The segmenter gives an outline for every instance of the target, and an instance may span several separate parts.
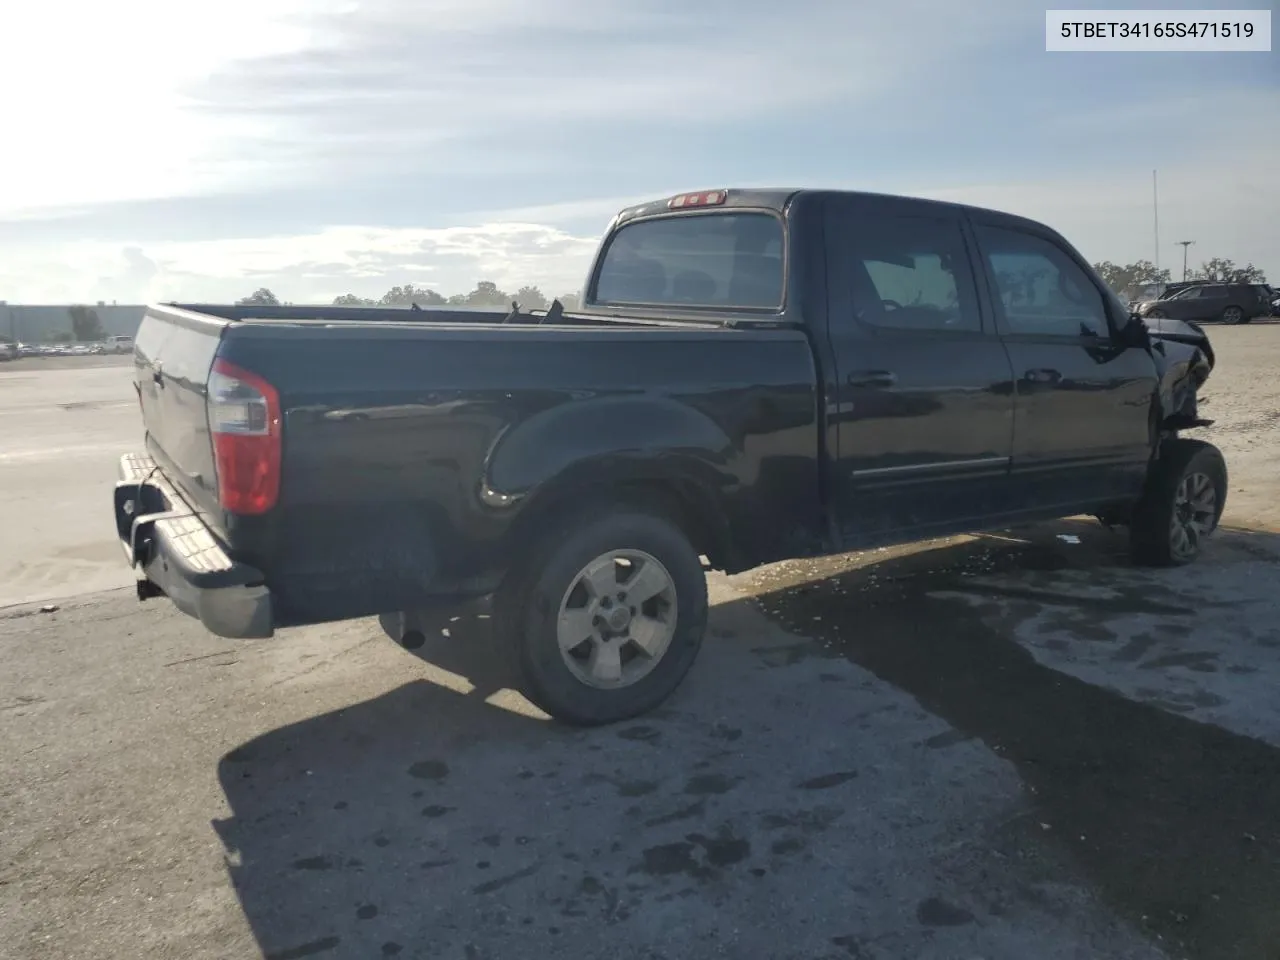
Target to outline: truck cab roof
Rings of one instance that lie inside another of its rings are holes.
[[[910,210],[922,215],[946,213],[950,214],[963,213],[980,216],[985,219],[998,219],[1012,226],[1030,227],[1040,231],[1051,230],[1045,224],[1002,211],[943,200],[870,191],[807,187],[762,187],[758,188],[721,188],[713,190],[691,191],[645,202],[625,208],[616,215],[613,226],[618,227],[631,220],[709,208],[771,210],[783,215],[800,196],[820,201],[831,198],[854,199],[884,211],[903,212]],[[718,193],[724,197],[720,203],[673,208],[672,203],[678,198],[699,194]]]

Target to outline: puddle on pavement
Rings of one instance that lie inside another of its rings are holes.
[[[1077,628],[1104,634],[1111,616],[1144,613],[1178,619],[1193,631],[1196,615],[1187,600],[1127,567],[1124,537],[1087,524],[1062,523],[1002,539],[988,538],[778,565],[741,579],[761,612],[805,640],[789,650],[761,651],[767,662],[780,667],[807,657],[844,657],[914,697],[923,707],[954,726],[957,740],[975,737],[1016,767],[1025,785],[1032,818],[1042,825],[1042,839],[1078,863],[1097,892],[1132,923],[1180,949],[1174,956],[1280,958],[1280,751],[1264,743],[1112,693],[1041,665],[1014,638],[1014,628],[1048,601],[1069,604]],[[974,580],[1001,574],[999,591]],[[1101,597],[1080,596],[1090,588],[1106,587]],[[1070,580],[1071,594],[1061,593],[1062,580]]]

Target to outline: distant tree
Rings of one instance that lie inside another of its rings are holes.
[[[335,298],[332,305],[339,306],[352,306],[356,307],[365,306],[372,306],[376,305],[377,301],[368,298],[364,298],[351,294],[344,294]]]
[[[549,305],[548,300],[537,286],[522,286],[515,294],[513,299],[525,310],[546,309]]]
[[[1119,265],[1106,261],[1094,264],[1094,268],[1103,280],[1112,290],[1123,298],[1129,298],[1132,294],[1136,294],[1142,286],[1153,283],[1167,283],[1171,281],[1171,274],[1169,269],[1157,269],[1151,261],[1141,260],[1131,264]]]
[[[1229,259],[1214,258],[1202,264],[1200,268],[1193,273],[1193,278],[1228,283],[1266,283],[1265,272],[1250,263],[1243,267],[1238,267]]]
[[[484,307],[502,307],[509,306],[513,299],[512,295],[500,290],[492,281],[479,281],[475,289],[468,293],[463,301],[467,306]]]
[[[560,301],[565,311],[571,312],[581,309],[581,303],[579,294],[575,293],[568,293],[555,298]]]
[[[378,302],[380,306],[391,306],[406,307],[416,304],[420,306],[437,306],[446,304],[446,299],[436,291],[411,284],[406,284],[402,286],[396,286],[387,291]]]
[[[252,294],[237,301],[237,305],[272,306],[276,306],[280,305],[279,299],[274,295],[270,289],[264,287],[258,289]]]
[[[72,330],[72,338],[78,342],[89,342],[105,340],[106,334],[96,310],[82,305],[75,305],[68,309]]]

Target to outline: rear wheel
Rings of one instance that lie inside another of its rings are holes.
[[[1198,440],[1178,438],[1166,442],[1159,458],[1152,465],[1143,497],[1135,508],[1130,527],[1131,549],[1135,562],[1151,566],[1175,566],[1189,563],[1198,557],[1207,538],[1216,528],[1221,517],[1227,493],[1227,469],[1221,452],[1212,445]]]
[[[1243,309],[1238,306],[1233,305],[1225,308],[1221,315],[1221,322],[1230,325],[1234,325],[1242,323],[1245,319]]]
[[[571,522],[576,529],[526,554],[511,570],[497,596],[496,624],[515,654],[526,697],[549,715],[569,724],[588,726],[617,722],[649,711],[669,697],[686,676],[701,646],[707,618],[707,589],[700,558],[680,529],[665,517],[627,505],[588,511]]]

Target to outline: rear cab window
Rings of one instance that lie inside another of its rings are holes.
[[[785,282],[784,254],[785,236],[780,217],[766,212],[719,211],[703,213],[686,213],[641,220],[622,226],[610,238],[596,275],[591,300],[601,305],[674,306],[727,309],[778,310],[782,307]]]

